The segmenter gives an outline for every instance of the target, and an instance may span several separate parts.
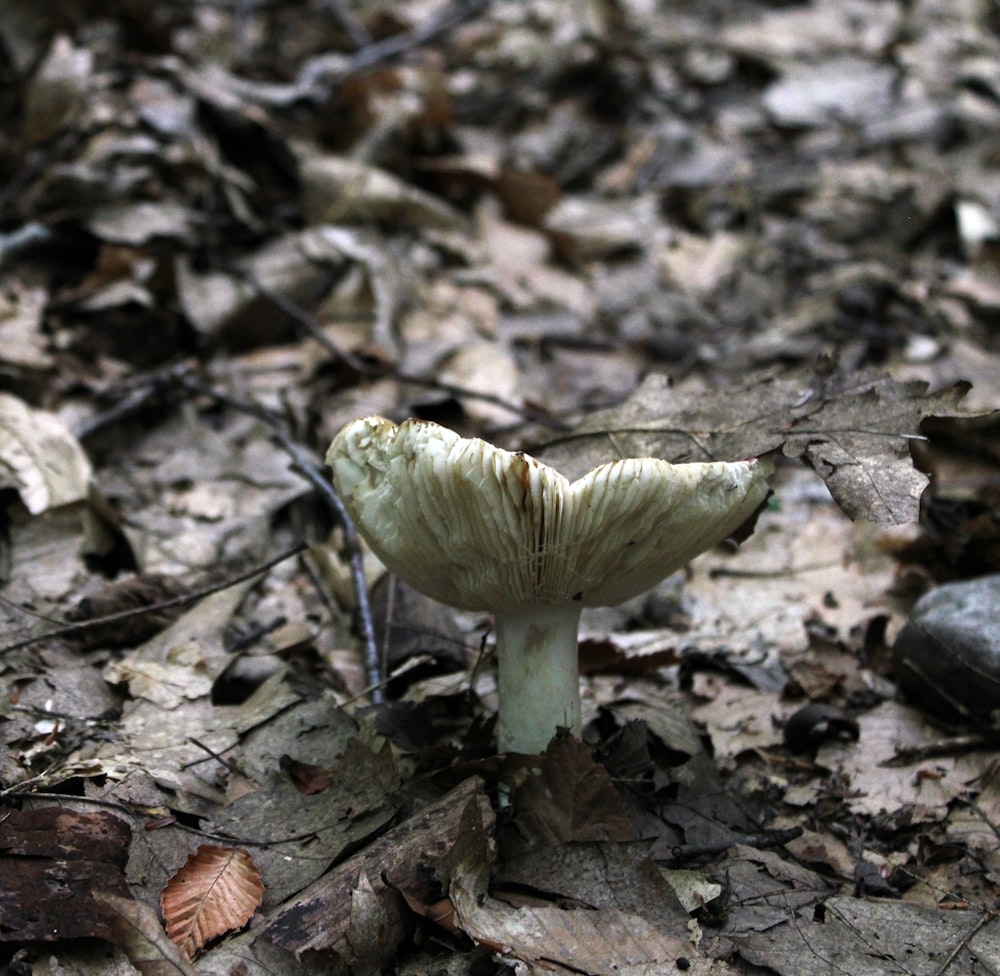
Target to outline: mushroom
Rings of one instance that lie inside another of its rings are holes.
[[[559,727],[581,734],[577,634],[582,608],[619,604],[643,592],[731,533],[755,512],[768,495],[767,477],[774,469],[768,460],[674,464],[655,458],[621,459],[595,468],[572,484],[554,469],[525,454],[508,452],[479,439],[467,439],[435,423],[412,419],[397,425],[378,416],[350,421],[336,436],[326,456],[339,494],[356,527],[385,567],[425,595],[457,608],[491,612],[494,618],[499,675],[498,745],[501,752],[542,753]]]

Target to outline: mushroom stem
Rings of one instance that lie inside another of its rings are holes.
[[[582,608],[578,605],[531,607],[495,614],[500,704],[498,727],[498,745],[501,752],[536,754],[544,751],[560,726],[567,728],[578,737],[581,732],[581,713],[578,662],[578,627]]]

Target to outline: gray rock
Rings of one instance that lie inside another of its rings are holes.
[[[995,725],[1000,717],[1000,573],[967,581],[941,585],[922,597],[913,608],[909,622],[899,634],[892,651],[896,677],[900,687],[909,700],[928,711],[947,720],[981,726]]]

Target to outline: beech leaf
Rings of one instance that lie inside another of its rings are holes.
[[[261,902],[264,890],[260,872],[247,851],[202,845],[170,880],[161,893],[161,905],[168,936],[190,959],[211,940],[230,931],[240,929],[249,922]]]

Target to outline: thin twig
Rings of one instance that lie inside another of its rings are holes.
[[[467,21],[486,11],[492,0],[461,0],[445,10],[430,22],[411,31],[393,35],[365,46],[352,54],[345,66],[325,81],[336,83],[354,74],[391,60],[408,51],[432,42]]]
[[[405,383],[441,392],[458,399],[472,399],[492,404],[528,420],[558,431],[567,431],[571,429],[569,424],[542,411],[516,403],[494,394],[406,372],[358,357],[338,346],[320,326],[316,318],[305,309],[262,282],[256,275],[244,269],[237,273],[261,295],[302,327],[312,339],[321,345],[332,358],[343,363],[360,375],[375,377],[390,377]]]
[[[960,755],[975,751],[993,750],[1000,746],[1000,732],[989,730],[984,732],[948,737],[911,746],[898,748],[894,756],[880,764],[887,767],[904,766],[938,757]]]
[[[961,951],[968,947],[970,940],[989,922],[998,918],[995,913],[986,911],[956,944],[935,972],[933,976],[944,976]]]
[[[169,390],[184,376],[192,371],[194,365],[189,361],[182,361],[156,370],[136,378],[128,384],[129,392],[111,407],[86,419],[74,427],[73,432],[78,439],[82,440],[108,425],[119,422],[142,409],[152,398]]]
[[[362,639],[364,663],[367,680],[373,689],[372,698],[376,704],[384,700],[382,689],[382,672],[364,573],[360,543],[356,529],[342,501],[328,478],[324,477],[314,462],[299,445],[279,430],[274,433],[274,438],[290,456],[301,473],[317,490],[342,526],[345,544],[348,555],[357,605],[358,624]]]
[[[78,622],[1,647],[0,655],[49,641],[53,639],[70,636],[91,628],[125,620],[138,616],[173,607],[186,605],[250,579],[267,571],[284,561],[302,552],[306,547],[306,543],[300,542],[266,562],[225,580],[148,606],[144,606]]]
[[[346,548],[351,569],[352,579],[358,611],[358,624],[363,643],[363,658],[367,680],[373,688],[373,701],[377,704],[384,700],[382,689],[383,675],[374,635],[374,629],[363,569],[360,543],[353,522],[328,478],[323,475],[314,460],[301,445],[292,440],[280,415],[250,401],[246,401],[204,385],[192,377],[179,377],[180,384],[190,392],[209,397],[236,410],[258,417],[272,428],[274,438],[291,458],[301,474],[321,495],[343,528]]]
[[[231,772],[236,771],[236,763],[223,757],[220,753],[212,749],[196,737],[190,736],[188,741],[206,753],[207,757],[197,760],[193,760],[180,766],[183,771],[210,759],[216,761],[226,769]]]
[[[693,859],[724,853],[739,844],[761,849],[780,847],[801,836],[804,831],[801,827],[768,830],[758,834],[742,835],[733,835],[718,843],[698,845],[675,846],[671,851],[673,861],[686,862]]]
[[[369,46],[373,41],[372,36],[365,26],[356,19],[352,12],[342,0],[324,0],[325,5],[329,10],[338,24],[348,35],[355,47],[360,49]]]

